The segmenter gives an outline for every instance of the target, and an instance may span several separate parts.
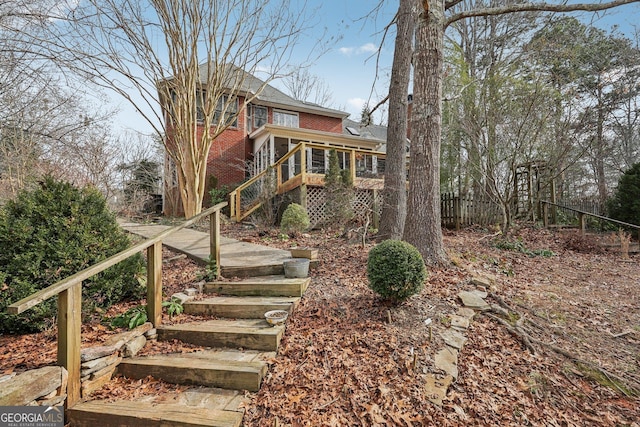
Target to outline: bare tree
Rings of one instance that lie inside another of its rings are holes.
[[[268,83],[279,76],[305,26],[312,22],[291,0],[151,0],[145,3],[134,0],[90,0],[81,3],[50,27],[54,34],[36,42],[66,66],[103,87],[114,91],[128,101],[152,126],[156,134],[165,136],[163,143],[175,165],[185,216],[190,217],[200,212],[205,192],[207,158],[215,140],[225,129],[236,124],[246,105],[258,96]]]
[[[386,158],[382,209],[379,234],[383,238],[398,239],[402,237],[405,224],[407,197],[406,186],[406,149],[408,129],[408,92],[410,77],[410,71],[413,53],[416,16],[419,4],[414,0],[401,0],[396,18],[396,25],[397,31],[393,63],[389,88],[389,104]]]
[[[297,67],[283,79],[283,83],[289,95],[297,100],[314,103],[326,107],[331,104],[333,95],[326,82],[316,75],[311,74],[307,68]]]
[[[635,2],[639,0],[620,0],[597,4],[555,4],[532,2],[501,4],[497,6],[492,2],[484,6],[477,5],[467,10],[461,0],[437,0],[421,2],[416,31],[416,52],[414,58],[414,93],[411,126],[411,165],[409,175],[410,184],[404,239],[418,248],[428,265],[444,265],[448,263],[442,240],[439,185],[440,175],[440,152],[442,121],[442,87],[444,76],[443,60],[444,48],[444,33],[447,26],[459,20],[475,16],[488,16],[527,11],[569,12],[574,11],[597,11]]]

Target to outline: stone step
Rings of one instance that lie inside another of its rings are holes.
[[[205,284],[204,289],[205,293],[216,293],[222,295],[247,296],[280,296],[301,297],[309,285],[311,278],[286,278],[282,275],[272,275],[268,276],[247,278],[237,281],[216,281]]]
[[[197,301],[189,301],[183,304],[184,312],[188,314],[205,315],[210,315],[218,317],[237,319],[241,318],[248,319],[263,319],[265,312],[272,310],[284,310],[292,313],[301,298],[295,297],[241,297],[227,296],[225,297],[213,297]]]
[[[151,396],[142,400],[130,401],[103,401],[97,400],[79,403],[68,410],[67,417],[70,427],[118,427],[125,426],[148,427],[196,427],[200,426],[215,427],[238,427],[242,426],[243,411],[239,404],[247,399],[236,391],[205,388],[198,388],[182,392],[158,396]]]
[[[158,340],[178,340],[196,345],[207,347],[239,348],[263,351],[276,351],[284,332],[284,325],[274,326],[269,325],[264,319],[249,319],[237,320],[222,319],[203,322],[162,326],[158,328]]]
[[[262,380],[267,370],[267,364],[261,360],[234,360],[219,352],[213,351],[206,351],[189,354],[175,354],[128,358],[123,359],[118,368],[118,372],[126,377],[136,379],[142,379],[150,375],[157,379],[176,384],[205,386],[236,390],[258,391]]]

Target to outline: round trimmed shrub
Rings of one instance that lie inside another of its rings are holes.
[[[22,192],[15,201],[9,201],[0,211],[0,333],[20,333],[40,331],[52,324],[56,315],[56,298],[51,298],[19,315],[6,314],[7,306],[109,257],[129,247],[130,242],[124,231],[119,227],[113,214],[108,210],[105,199],[97,190],[90,188],[78,189],[67,183],[47,178],[35,190]],[[105,308],[126,298],[141,297],[144,293],[144,289],[135,276],[143,270],[143,259],[141,254],[130,258],[85,281],[83,285],[83,311],[91,311],[96,307]]]
[[[417,249],[407,242],[396,240],[386,240],[371,249],[368,256],[367,271],[370,288],[383,298],[399,303],[420,292],[423,288],[428,274],[422,257]]]
[[[296,203],[290,203],[287,207],[282,216],[281,223],[281,228],[282,232],[287,233],[294,232],[301,233],[310,227],[310,220],[305,208]]]

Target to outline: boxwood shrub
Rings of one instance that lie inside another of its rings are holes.
[[[53,323],[57,310],[56,298],[52,298],[17,316],[5,313],[7,306],[127,248],[130,244],[128,237],[118,225],[115,217],[108,209],[104,197],[94,188],[77,189],[70,184],[46,177],[35,190],[21,192],[15,201],[9,201],[0,211],[0,333],[19,333],[40,331]],[[83,282],[83,310],[90,311],[96,307],[105,308],[126,298],[142,296],[144,290],[135,276],[143,269],[143,257],[138,254]]]
[[[282,216],[281,223],[281,230],[285,233],[301,233],[310,227],[310,219],[304,207],[296,203],[290,203],[287,207]]]
[[[385,240],[371,249],[368,256],[367,271],[370,288],[383,298],[398,303],[420,292],[423,288],[428,274],[422,257],[417,249],[407,242],[395,240]]]

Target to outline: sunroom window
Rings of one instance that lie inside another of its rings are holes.
[[[280,111],[276,110],[273,114],[273,124],[283,126],[295,128],[299,128],[299,117],[297,113],[295,113],[284,111]]]

